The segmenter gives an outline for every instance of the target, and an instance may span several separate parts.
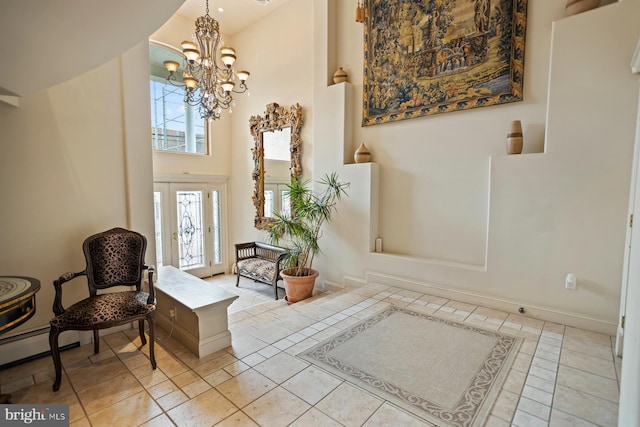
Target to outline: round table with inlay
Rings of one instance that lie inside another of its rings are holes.
[[[0,276],[0,335],[24,323],[34,315],[36,310],[36,305],[35,294],[40,290],[40,281],[34,278],[21,276]],[[0,397],[0,403],[4,403],[8,402],[11,396],[3,393]]]

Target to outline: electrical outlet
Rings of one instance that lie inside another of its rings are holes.
[[[177,320],[177,311],[175,307],[176,306],[172,306],[169,311],[169,315],[170,319],[175,320]]]
[[[577,280],[575,275],[571,273],[568,273],[565,280],[565,288],[571,290],[576,290],[577,286]]]

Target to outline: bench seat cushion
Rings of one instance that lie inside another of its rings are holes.
[[[264,282],[271,283],[275,277],[276,266],[274,262],[257,258],[251,258],[238,261],[237,267],[241,275],[250,277]]]

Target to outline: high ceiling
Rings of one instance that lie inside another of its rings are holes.
[[[232,35],[240,31],[291,0],[269,0],[265,2],[264,0],[209,0],[209,14],[220,23],[222,33],[228,35]],[[176,12],[195,21],[196,18],[205,14],[206,6],[206,0],[186,0]],[[218,8],[222,8],[224,12],[219,12]]]
[[[170,18],[181,4],[183,0],[119,0],[99,1],[75,0],[1,0],[0,5],[0,53],[4,66],[0,72],[0,95],[24,96],[50,87],[80,75],[116,57],[144,40]]]
[[[24,96],[55,85],[84,73],[104,63],[131,48],[154,32],[176,12],[194,20],[205,13],[205,0],[116,0],[102,1],[68,0],[0,0],[0,57],[4,58],[5,67],[0,72],[0,95]],[[290,0],[271,0],[264,4],[258,0],[210,0],[210,15],[220,22],[222,34],[231,35],[245,28]],[[219,12],[217,8],[223,8],[225,12]]]

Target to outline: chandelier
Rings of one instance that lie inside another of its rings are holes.
[[[243,93],[248,89],[246,81],[251,73],[241,70],[236,71],[233,66],[236,59],[235,51],[232,47],[224,46],[219,23],[209,15],[209,1],[206,0],[206,14],[197,19],[195,32],[192,37],[193,41],[185,41],[181,43],[184,58],[184,70],[182,74],[182,84],[177,80],[176,73],[180,66],[178,62],[169,60],[163,62],[169,73],[167,80],[174,85],[184,85],[185,89],[184,102],[192,106],[198,106],[201,117],[209,121],[219,119],[222,109],[228,109],[231,113],[231,107],[235,104],[231,93]]]

